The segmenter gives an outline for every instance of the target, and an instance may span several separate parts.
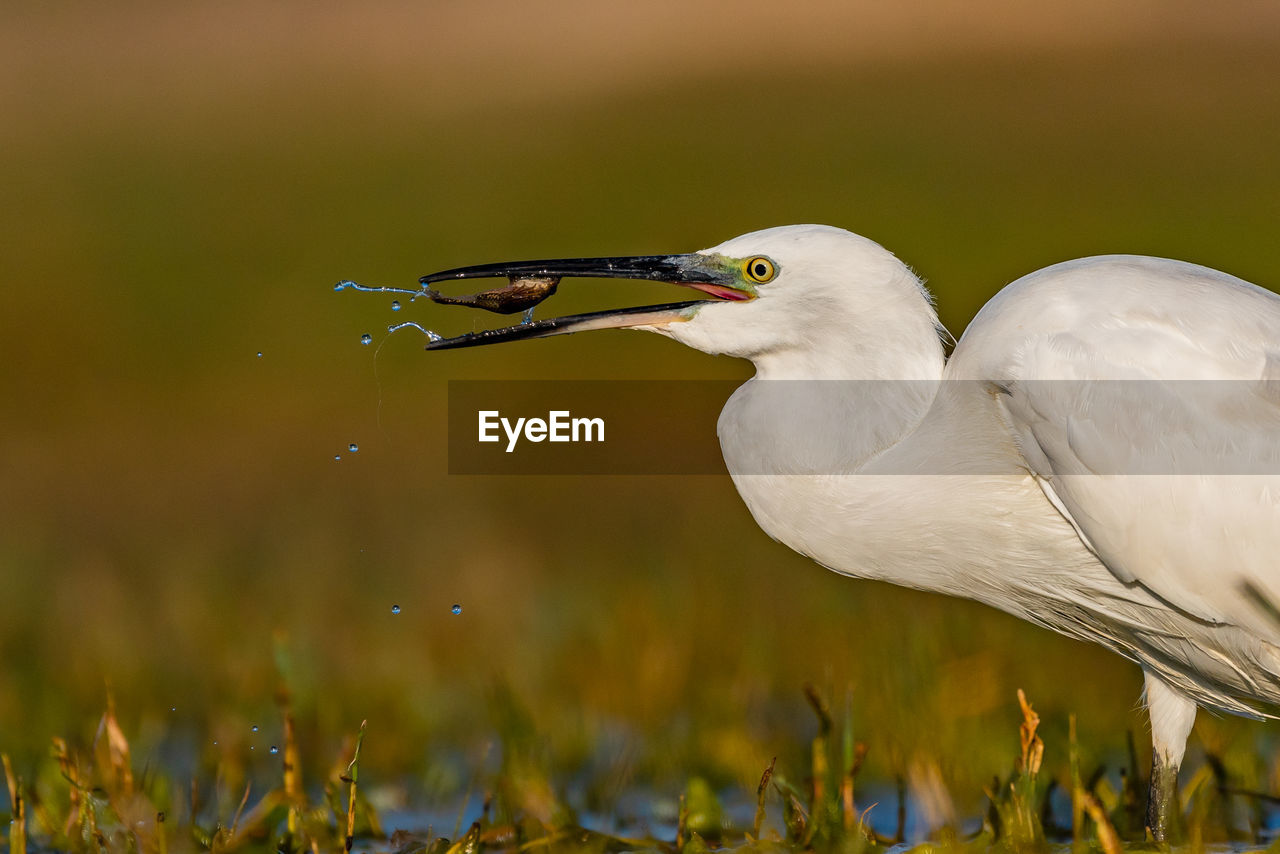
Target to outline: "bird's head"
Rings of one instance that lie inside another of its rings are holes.
[[[637,328],[660,333],[704,352],[750,358],[760,367],[779,360],[844,360],[881,349],[900,352],[903,322],[918,328],[936,344],[936,319],[926,291],[909,269],[878,244],[845,230],[827,226],[801,225],[774,228],[742,235],[712,248],[689,254],[498,263],[450,270],[422,277],[424,286],[457,279],[492,277],[576,277],[640,279],[667,282],[700,291],[706,298],[664,304],[573,315],[431,341],[426,349],[446,349],[607,328]]]

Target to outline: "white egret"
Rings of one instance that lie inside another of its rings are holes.
[[[1070,636],[1098,642],[1141,665],[1154,745],[1148,824],[1158,840],[1168,833],[1177,773],[1198,706],[1259,718],[1280,702],[1280,621],[1271,603],[1280,597],[1280,297],[1237,278],[1189,263],[1138,256],[1091,257],[1050,266],[1008,285],[981,310],[947,360],[930,295],[912,271],[874,241],[825,225],[762,230],[689,255],[522,262],[463,268],[423,277],[423,284],[462,278],[588,276],[660,280],[699,289],[714,299],[577,315],[430,342],[430,350],[622,326],[651,330],[708,353],[751,359],[758,373],[731,396],[717,426],[728,469],[751,514],[769,535],[834,571],[977,600]],[[814,379],[824,381],[818,394],[796,392]]]

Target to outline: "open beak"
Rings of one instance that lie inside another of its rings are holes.
[[[447,270],[420,277],[421,284],[428,287],[437,283],[463,279],[504,277],[514,280],[530,278],[616,278],[667,282],[701,291],[714,299],[738,301],[753,299],[755,294],[744,288],[732,265],[716,255],[686,254],[676,255],[564,259],[486,264]],[[474,346],[600,329],[657,325],[690,319],[706,300],[700,299],[657,305],[626,308],[559,317],[502,328],[469,333],[455,337],[432,340],[425,349],[432,350]]]

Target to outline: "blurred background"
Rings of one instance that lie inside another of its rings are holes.
[[[1067,714],[1078,714],[1085,766],[1123,764],[1127,729],[1146,747],[1137,667],[976,605],[839,577],[789,552],[757,530],[726,477],[451,477],[446,473],[445,390],[449,378],[746,379],[750,366],[629,331],[427,355],[416,331],[387,336],[387,323],[412,319],[452,334],[489,321],[466,311],[415,303],[394,315],[386,296],[333,292],[337,279],[411,287],[426,271],[502,259],[694,251],[755,228],[799,222],[838,224],[882,242],[928,281],[954,334],[1001,285],[1050,262],[1103,252],[1149,253],[1200,262],[1268,286],[1280,282],[1280,7],[1263,2],[893,2],[691,0],[632,3],[498,1],[225,3],[6,3],[0,11],[0,238],[5,269],[0,348],[0,748],[28,767],[47,755],[51,736],[90,740],[109,689],[138,756],[179,767],[211,752],[279,765],[262,749],[280,737],[274,695],[284,673],[298,713],[304,762],[323,766],[363,718],[370,721],[362,780],[404,781],[410,799],[456,798],[516,732],[560,786],[579,781],[606,811],[638,787],[675,792],[691,774],[752,790],[771,757],[798,780],[815,726],[801,687],[812,682],[843,712],[846,696],[872,781],[935,765],[963,811],[979,810],[982,786],[1011,766],[1021,686],[1043,716],[1047,769],[1064,774]],[[1267,728],[1201,714],[1192,750],[1222,753],[1236,773],[1274,792]],[[543,314],[668,299],[663,285],[567,283]]]

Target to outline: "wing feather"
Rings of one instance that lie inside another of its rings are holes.
[[[1208,623],[1237,625],[1275,642],[1280,632],[1280,562],[1280,297],[1227,275],[1181,262],[1120,256],[1059,264],[1010,285],[977,317],[958,346],[948,373],[955,378],[998,379],[1005,393],[1000,397],[1013,439],[1048,498],[1076,529],[1081,539],[1121,582],[1141,585],[1166,602]]]

